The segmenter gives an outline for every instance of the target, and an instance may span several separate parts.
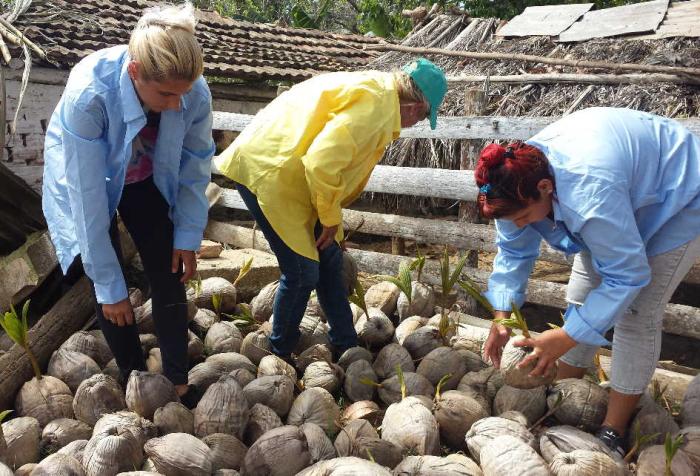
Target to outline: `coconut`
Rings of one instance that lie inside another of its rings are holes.
[[[194,425],[195,435],[202,437],[215,433],[229,433],[241,439],[249,417],[249,409],[248,402],[242,388],[233,377],[226,375],[209,387],[198,404],[194,411]]]
[[[443,345],[443,341],[439,334],[439,330],[431,326],[424,326],[414,331],[405,338],[402,345],[409,351],[414,361],[420,360],[435,349]]]
[[[637,476],[658,476],[667,474],[665,471],[665,462],[666,464],[665,450],[663,445],[654,445],[646,448],[640,454],[637,461]],[[674,476],[697,476],[698,472],[692,461],[684,451],[679,449],[675,454],[671,462],[671,474]]]
[[[299,472],[297,476],[362,476],[366,475],[379,476],[391,476],[392,472],[379,464],[361,458],[348,456],[321,461]]]
[[[118,424],[104,425],[99,430],[93,431],[93,435],[85,447],[82,462],[87,476],[101,476],[107,474],[113,474],[123,471],[128,471],[140,467],[143,462],[143,451],[136,436],[128,429]]]
[[[294,401],[289,411],[287,418],[287,424],[299,426],[308,422],[315,423],[325,430],[330,436],[337,432],[337,422],[339,422],[340,411],[332,395],[325,389],[318,387],[312,387],[305,390],[298,395]]]
[[[486,443],[480,453],[481,466],[484,476],[499,476],[509,474],[517,474],[523,476],[550,476],[548,465],[532,447],[517,437],[509,435],[501,435]]]
[[[248,445],[252,445],[259,438],[268,431],[283,426],[283,424],[277,413],[269,407],[256,402],[250,409],[249,414],[249,420],[244,432],[244,436],[243,441]]]
[[[77,352],[65,349],[60,349],[52,354],[47,370],[47,374],[64,382],[69,388],[71,392],[75,392],[82,381],[92,376],[101,372],[99,365],[87,355]]]
[[[247,451],[241,473],[245,475],[268,476],[293,476],[310,464],[311,458],[305,434],[298,426],[286,425],[269,431],[257,440]]]
[[[358,437],[355,441],[348,456],[353,456],[369,460],[386,467],[392,468],[399,464],[403,457],[403,448],[389,441],[378,438],[366,437]]]
[[[93,437],[98,434],[103,433],[110,428],[115,426],[121,429],[125,429],[132,433],[137,440],[140,447],[143,447],[146,441],[157,436],[157,428],[152,422],[144,418],[133,412],[125,411],[121,411],[114,413],[105,415],[96,422],[93,429]]]
[[[354,402],[365,400],[372,400],[375,392],[375,386],[366,383],[365,381],[377,382],[377,376],[369,362],[363,360],[359,360],[352,363],[347,369],[343,385],[343,388],[347,397]]]
[[[453,389],[440,395],[435,404],[434,411],[435,418],[439,426],[440,434],[443,442],[458,450],[466,449],[465,436],[467,432],[476,421],[489,416],[482,404],[473,398]]]
[[[681,430],[678,434],[683,436],[683,443],[681,448],[700,470],[700,426],[690,426],[692,427],[687,427]]]
[[[103,415],[125,409],[126,403],[122,388],[115,379],[107,375],[101,374],[97,374],[82,382],[76,392],[73,402],[73,407],[76,418],[81,421],[89,425],[94,425]]]
[[[194,415],[189,409],[179,402],[169,402],[164,406],[159,408],[155,411],[153,421],[158,430],[160,436],[171,433],[188,433],[192,434],[194,431]]]
[[[358,274],[358,269],[357,264],[353,257],[347,252],[343,250],[342,257],[343,260],[342,265],[342,276],[343,288],[348,296],[353,294]]]
[[[361,343],[367,346],[376,348],[382,346],[387,343],[392,339],[395,329],[393,324],[389,318],[380,310],[375,308],[369,308],[367,315],[360,316],[355,325],[355,329],[357,333],[358,339]]]
[[[151,471],[131,471],[127,472],[122,472],[117,474],[117,476],[163,476],[162,474],[157,472]]]
[[[83,476],[86,474],[82,466],[81,462],[68,455],[56,453],[50,455],[39,463],[31,472],[31,476],[53,476],[57,475],[66,476]]]
[[[0,461],[0,476],[14,476],[15,474],[11,469]]]
[[[379,379],[386,379],[396,374],[396,369],[399,365],[404,372],[415,372],[415,365],[409,352],[404,347],[397,343],[390,343],[382,348],[378,353],[372,365],[374,371]]]
[[[579,450],[602,453],[615,460],[618,465],[624,466],[622,459],[618,453],[613,451],[598,438],[591,434],[568,425],[554,426],[547,429],[541,434],[539,441],[540,453],[547,462],[551,463],[557,455],[568,453]]]
[[[240,476],[240,474],[238,471],[229,469],[219,469],[213,473],[213,476]]]
[[[499,389],[504,385],[503,373],[493,367],[488,368],[475,372],[468,373],[461,379],[457,389],[461,391],[466,391],[466,388],[470,388],[482,394],[489,402],[493,401]]]
[[[433,289],[429,285],[415,281],[411,283],[411,292],[412,298],[410,303],[405,294],[401,293],[397,301],[397,309],[400,320],[404,319],[411,316],[416,316],[429,317],[433,315],[433,311],[435,304],[435,297]]]
[[[318,387],[323,388],[332,394],[339,388],[343,375],[342,367],[323,361],[311,363],[306,369],[302,378],[304,388]]]
[[[203,438],[203,442],[209,447],[213,471],[221,469],[239,469],[243,462],[246,453],[249,448],[233,435],[221,433],[214,433]]]
[[[7,444],[5,440],[1,424],[0,426],[0,462],[5,461],[7,454]]]
[[[307,366],[313,362],[323,361],[331,363],[332,359],[332,353],[328,345],[316,344],[303,351],[296,359],[295,363],[300,372],[304,372]]]
[[[123,385],[125,382],[117,363],[115,359],[113,359],[103,368],[102,372],[106,375],[112,377],[115,381],[119,383],[119,385]]]
[[[608,395],[606,390],[589,380],[572,378],[560,380],[556,383],[547,399],[547,405],[551,411],[561,397],[561,402],[553,414],[561,423],[578,427],[590,432],[594,432],[599,428],[605,417],[607,409]]]
[[[484,327],[476,326],[465,323],[461,323],[457,330],[457,336],[451,339],[451,346],[457,350],[468,350],[474,353],[481,355],[483,346],[489,335],[490,331],[490,327]]]
[[[237,295],[236,288],[227,280],[221,277],[212,277],[202,280],[199,294],[197,296],[194,289],[190,288],[187,291],[187,299],[195,304],[197,308],[201,309],[203,308],[217,311],[214,307],[214,296],[218,295],[220,299],[220,303],[219,312],[230,313],[234,311],[237,303]]]
[[[71,442],[76,440],[89,439],[92,434],[92,427],[80,421],[72,419],[62,418],[49,423],[43,428],[40,446],[43,454],[49,454],[54,453],[64,446]]]
[[[293,382],[297,382],[297,373],[293,366],[288,363],[276,355],[272,354],[264,357],[260,360],[257,371],[257,377],[277,375],[287,375]]]
[[[313,296],[308,300],[306,308],[304,314],[307,315],[312,315],[318,317],[325,322],[327,319],[320,303],[317,296]]]
[[[379,438],[379,435],[374,427],[367,421],[362,419],[358,419],[350,422],[340,429],[334,443],[334,447],[339,457],[340,456],[347,456],[351,454],[358,438],[362,437],[369,438]]]
[[[529,354],[530,350],[527,348],[514,346],[514,343],[520,341],[520,336],[512,339],[504,346],[502,355],[500,368],[504,376],[504,380],[506,384],[517,388],[532,388],[544,385],[549,385],[554,381],[557,371],[556,366],[552,366],[546,375],[533,377],[528,375],[535,367],[537,362],[531,362],[526,367],[518,368],[518,364]]]
[[[58,454],[64,454],[72,457],[81,462],[82,462],[85,448],[88,442],[88,439],[83,439],[79,440],[76,440],[67,444],[57,451]]]
[[[78,331],[69,337],[59,348],[59,350],[67,350],[81,353],[88,356],[101,367],[104,367],[113,357],[105,338],[101,331]]]
[[[208,330],[216,323],[220,321],[219,316],[213,311],[209,309],[198,309],[190,325],[190,326],[195,333],[203,338],[207,334]]]
[[[537,448],[537,441],[531,432],[523,424],[508,419],[497,417],[488,417],[477,421],[472,426],[467,433],[465,438],[468,449],[473,458],[478,462],[480,461],[480,453],[484,446],[497,437],[503,435],[510,435],[522,441],[535,449]]]
[[[406,337],[418,329],[422,327],[427,323],[428,319],[424,317],[416,316],[411,316],[401,321],[395,330],[394,341],[402,345],[404,342]]]
[[[240,346],[240,353],[248,358],[253,363],[257,365],[266,356],[271,355],[271,348],[269,338],[271,331],[271,327],[268,323],[267,327],[264,325],[258,330],[248,333],[243,339]]]
[[[151,472],[157,473],[158,474],[162,474],[158,472],[157,471],[157,470],[154,463],[153,462],[150,458],[146,458],[141,468],[142,471]]]
[[[308,448],[311,458],[310,465],[319,461],[331,459],[337,456],[333,443],[328,437],[322,428],[313,423],[306,423],[300,426],[300,428],[306,438]]]
[[[438,455],[440,451],[439,431],[437,421],[430,411],[417,399],[413,397],[407,397],[402,400],[389,406],[382,421],[382,439],[392,442],[413,454],[427,455],[426,454]]]
[[[178,395],[172,382],[163,375],[139,371],[132,371],[126,386],[126,394],[125,398],[127,406],[130,410],[148,419],[152,420],[155,410],[163,406],[169,402],[175,402],[179,401]]]
[[[329,334],[329,325],[323,321],[320,317],[311,315],[305,315],[302,319],[299,326],[300,336],[299,340],[295,349],[295,354],[300,354],[305,350],[317,344],[330,345]]]
[[[452,313],[446,313],[447,327],[443,336],[443,342],[448,343],[452,338],[456,336],[456,330],[460,324],[459,317]],[[440,325],[443,318],[441,312],[428,319],[426,325],[440,329]]]
[[[437,385],[440,380],[446,375],[451,375],[448,379],[444,381],[441,388],[444,390],[452,390],[457,387],[462,377],[466,374],[467,370],[464,360],[458,352],[448,347],[439,347],[426,355],[416,369],[416,373],[422,375],[434,385]]]
[[[193,436],[185,433],[172,433],[162,437],[150,439],[144,446],[145,453],[153,463],[157,471],[169,476],[207,476],[211,474],[213,469],[212,460],[212,452],[205,443]]]
[[[150,350],[147,358],[146,362],[147,372],[154,373],[163,374],[163,367],[161,353],[160,348],[156,347]]]
[[[41,432],[39,423],[37,419],[32,417],[17,417],[2,423],[2,428],[7,446],[7,452],[4,461],[12,468],[17,469],[25,464],[38,462],[40,454],[40,438]]]
[[[488,415],[492,415],[492,403],[483,392],[477,391],[474,387],[465,385],[460,385],[457,390],[464,395],[469,397],[475,400],[484,410]],[[523,415],[524,424],[527,425],[527,420]]]
[[[533,424],[545,414],[547,405],[546,390],[545,386],[528,389],[520,389],[505,385],[497,391],[493,404],[493,410],[495,415],[499,416],[508,411],[518,411],[526,417],[528,424]]]
[[[269,407],[282,418],[287,415],[294,399],[294,383],[287,375],[262,376],[254,380],[244,387],[243,392],[249,405],[260,403]]]
[[[383,281],[369,287],[365,294],[365,302],[368,308],[376,308],[381,310],[385,315],[390,316],[396,312],[398,298],[401,293],[400,289],[393,283],[387,281]]]
[[[403,373],[406,390],[406,396],[424,395],[432,398],[435,392],[435,388],[426,378],[419,374],[410,372]],[[384,380],[379,387],[378,393],[381,400],[387,405],[401,401],[401,385],[397,374],[388,379]]]
[[[231,376],[243,387],[247,386],[251,382],[256,379],[256,375],[246,369],[235,369],[228,374]]]
[[[681,414],[683,427],[700,426],[700,375],[696,375],[691,381],[688,386],[683,400]]]
[[[359,419],[365,419],[373,425],[378,427],[383,417],[383,412],[379,407],[379,405],[375,402],[367,400],[358,401],[350,405],[344,409],[340,420],[346,424]]]
[[[567,453],[561,453],[554,457],[550,464],[550,470],[556,476],[596,476],[601,475],[620,476],[624,476],[628,473],[621,467],[610,457],[606,454],[594,451],[582,450],[577,450]]]
[[[673,435],[677,433],[679,428],[670,413],[651,399],[649,399],[649,403],[643,405],[630,424],[630,428],[634,429],[638,426],[640,435],[652,435],[657,434],[656,437],[646,442],[640,449],[640,450],[653,445],[659,445],[663,444],[667,433]],[[634,444],[634,432],[630,431],[627,435],[627,442],[630,449]]]
[[[451,454],[446,457],[442,457],[429,455],[423,456],[408,456],[399,463],[394,469],[393,475],[410,476],[450,476],[454,475],[465,476],[482,476],[482,472],[478,465],[465,456],[458,454]]]
[[[489,367],[482,359],[480,355],[469,350],[463,348],[459,348],[451,347],[458,352],[464,361],[468,372],[477,372],[484,369]]]
[[[188,372],[188,383],[197,387],[203,393],[213,383],[223,376],[237,369],[244,369],[255,374],[257,370],[255,366],[248,358],[243,355],[235,353],[222,353],[210,356],[205,362],[196,365]]]
[[[159,346],[159,342],[157,336],[154,334],[150,333],[148,334],[140,334],[139,337],[140,342],[144,355],[147,355],[151,349]]]
[[[251,302],[251,309],[252,317],[258,322],[268,321],[272,315],[275,296],[279,285],[279,281],[275,281],[263,287],[258,294]]]
[[[197,363],[201,362],[204,358],[204,345],[201,339],[195,334],[191,331],[188,331],[188,341],[187,352],[188,358],[190,363]]]
[[[347,371],[349,365],[358,360],[365,360],[371,363],[373,359],[372,353],[368,349],[361,347],[357,346],[348,349],[342,354],[338,360],[337,364],[342,368]]]
[[[212,325],[206,335],[204,342],[204,346],[206,354],[213,354],[225,352],[239,352],[243,338],[241,333],[232,321],[221,321]]]
[[[141,306],[134,309],[134,316],[138,331],[140,334],[149,333],[155,333],[156,329],[155,322],[153,318],[152,301],[150,298]],[[187,301],[184,305],[186,306],[187,322],[191,321],[194,317],[198,309],[197,305],[191,301]],[[188,297],[191,293],[191,290],[188,290]],[[209,308],[213,307],[210,303]]]
[[[43,427],[52,420],[59,418],[74,418],[74,413],[72,407],[73,396],[67,385],[57,378],[46,375],[39,380],[35,377],[25,383],[21,388],[15,399],[15,409],[18,415],[23,416],[29,416],[37,419],[41,427]]]

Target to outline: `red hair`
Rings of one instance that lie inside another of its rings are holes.
[[[530,201],[540,199],[540,194],[537,187],[540,180],[547,179],[554,181],[549,169],[549,165],[546,157],[538,148],[521,142],[510,143],[507,148],[497,144],[491,144],[485,147],[481,152],[474,175],[476,183],[480,188],[477,200],[478,207],[482,216],[486,218],[499,218],[510,215],[526,207]]]

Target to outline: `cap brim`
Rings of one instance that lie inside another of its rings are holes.
[[[435,130],[436,129],[437,117],[437,111],[434,111],[432,107],[430,113],[429,117],[431,130]]]

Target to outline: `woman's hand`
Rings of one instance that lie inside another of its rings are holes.
[[[133,313],[133,309],[129,297],[123,300],[113,304],[102,304],[102,311],[105,319],[120,327],[133,324],[134,320]]]
[[[518,347],[530,347],[534,350],[521,361],[518,367],[521,368],[536,360],[537,364],[533,370],[528,374],[532,377],[541,376],[547,374],[559,358],[577,345],[577,342],[570,337],[563,329],[559,328],[546,331],[535,337],[518,340],[514,345]]]
[[[184,270],[183,275],[180,280],[180,282],[185,283],[194,277],[197,267],[197,261],[195,251],[175,249],[174,248],[172,256],[172,266],[171,273],[177,273],[180,268],[180,263],[182,263]]]
[[[493,323],[491,327],[490,332],[484,347],[484,356],[493,363],[495,368],[499,368],[502,354],[503,348],[510,338],[510,330],[506,327],[497,323]],[[494,318],[503,318],[509,316],[509,312],[497,311]]]
[[[328,227],[324,225],[322,233],[316,241],[316,247],[320,250],[324,250],[329,246],[335,241],[335,237],[338,229],[338,225]]]

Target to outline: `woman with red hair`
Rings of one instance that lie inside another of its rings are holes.
[[[498,251],[485,295],[496,310],[496,318],[509,316],[512,303],[523,305],[528,277],[538,256],[541,239],[567,254],[576,254],[567,291],[567,306],[563,326],[517,344],[534,348],[521,366],[538,361],[531,375],[542,375],[558,362],[558,378],[583,377],[599,346],[610,344],[605,333],[614,327],[612,364],[608,410],[598,435],[610,448],[622,452],[622,438],[642,394],[650,381],[660,354],[663,311],[672,294],[700,253],[700,140],[679,123],[666,118],[628,109],[594,108],[578,111],[552,124],[525,143],[515,143],[505,148],[492,143],[482,151],[474,176],[480,190],[477,203],[483,216],[496,221]],[[484,353],[498,368],[503,347],[510,337],[507,328],[493,323]]]

